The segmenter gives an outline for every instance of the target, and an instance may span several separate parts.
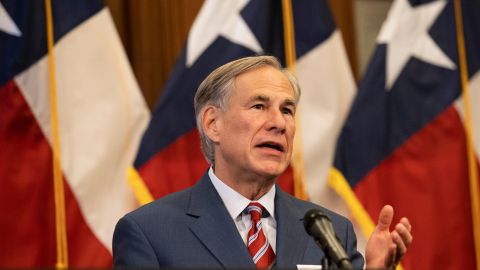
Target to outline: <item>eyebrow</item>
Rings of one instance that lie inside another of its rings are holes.
[[[258,95],[251,97],[249,100],[249,102],[258,101],[267,102],[271,99],[267,96],[263,95]]]
[[[297,103],[293,100],[292,99],[288,99],[284,101],[284,105],[287,106],[291,106],[296,107]]]

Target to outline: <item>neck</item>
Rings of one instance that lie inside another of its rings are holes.
[[[241,175],[237,175],[233,177],[227,172],[220,169],[214,168],[215,175],[223,182],[246,198],[253,201],[260,199],[263,196],[271,189],[275,182],[276,177],[268,177],[257,175],[248,174]]]

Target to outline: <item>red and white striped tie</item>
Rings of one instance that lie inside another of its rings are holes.
[[[252,202],[247,206],[247,210],[251,217],[251,225],[248,232],[247,243],[248,249],[256,265],[257,269],[268,269],[272,267],[274,263],[275,259],[275,254],[266,237],[262,229],[262,224],[261,219],[264,208],[260,203]]]

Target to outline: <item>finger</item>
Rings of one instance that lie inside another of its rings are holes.
[[[412,227],[409,221],[406,217],[404,217],[400,219],[400,223],[404,225],[410,233],[412,228]]]
[[[380,231],[389,230],[390,225],[392,221],[394,212],[393,211],[393,207],[389,205],[385,205],[380,212],[377,227],[376,225],[376,229]]]
[[[398,263],[406,252],[407,248],[403,240],[396,230],[391,233],[391,234],[393,242],[395,243],[396,247],[396,256],[394,260],[396,262],[394,263]]]
[[[410,231],[405,224],[401,223],[398,223],[395,228],[395,230],[401,238],[405,246],[408,248],[408,247],[411,243],[413,241],[413,237]]]

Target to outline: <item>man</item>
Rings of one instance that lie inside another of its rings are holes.
[[[282,68],[273,56],[259,56],[240,59],[226,64],[212,72],[200,85],[195,97],[195,106],[197,125],[201,139],[203,152],[211,167],[195,186],[163,198],[140,208],[122,218],[116,226],[113,242],[114,266],[145,267],[212,268],[295,268],[299,265],[319,264],[324,254],[304,229],[302,220],[306,211],[313,208],[319,208],[328,215],[332,221],[334,229],[352,262],[354,268],[363,269],[364,259],[356,249],[356,237],[348,220],[324,208],[295,198],[282,191],[275,184],[276,178],[286,169],[290,162],[295,131],[295,114],[300,95],[300,89],[295,78]],[[367,245],[366,252],[367,268],[389,268],[398,263],[412,240],[409,221],[404,217],[391,233],[389,228],[393,215],[393,209],[387,205],[381,212],[379,222]]]

